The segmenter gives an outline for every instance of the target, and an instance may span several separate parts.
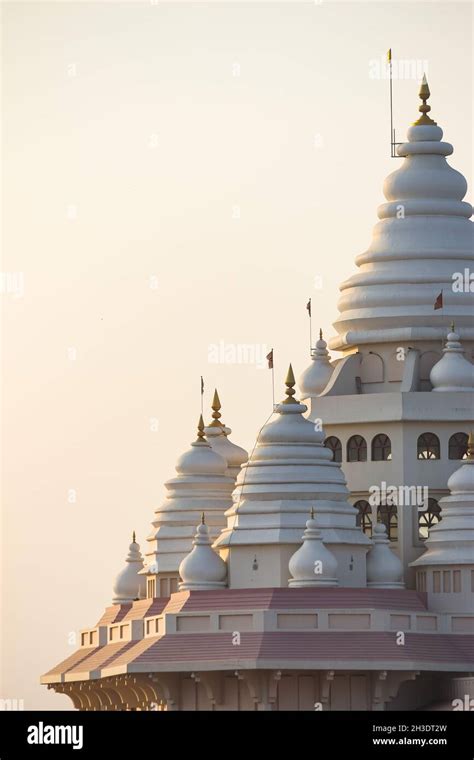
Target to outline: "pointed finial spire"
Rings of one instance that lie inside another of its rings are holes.
[[[136,535],[135,531],[133,531],[132,536],[132,543],[136,543]]]
[[[202,512],[201,517],[201,524],[205,525],[205,514],[206,513]]]
[[[471,430],[468,437],[467,452],[467,460],[470,461],[474,461],[474,436],[472,430]]]
[[[197,442],[205,443],[206,442],[204,430],[204,423],[202,414],[201,413],[198,424]]]
[[[212,405],[211,407],[213,410],[212,416],[213,420],[208,427],[223,427],[223,423],[219,421],[221,416],[220,410],[221,408],[221,404],[217,390],[216,388],[214,394]]]
[[[431,93],[429,87],[425,73],[423,77],[419,92],[419,96],[423,103],[419,106],[419,110],[422,115],[413,124],[414,126],[427,125],[436,125],[436,122],[431,119],[428,114],[431,110],[431,106],[426,102],[429,98]]]
[[[319,334],[319,339],[321,340],[323,339],[323,335],[322,330],[320,327]]]
[[[286,379],[285,380],[285,384],[287,388],[285,392],[287,397],[282,403],[285,404],[295,404],[299,402],[292,398],[296,392],[293,387],[295,384],[295,379],[291,363],[290,363]]]
[[[455,324],[454,320],[452,320],[450,325],[450,329],[453,334],[455,331]]]
[[[311,507],[310,516],[311,520],[314,520],[314,508],[313,506]]]

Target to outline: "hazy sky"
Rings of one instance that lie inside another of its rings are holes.
[[[72,633],[95,623],[111,597],[114,576],[122,568],[133,528],[142,547],[177,458],[193,439],[200,409],[199,376],[205,376],[207,406],[216,384],[221,394],[224,421],[234,429],[233,441],[249,448],[272,406],[270,372],[251,363],[228,363],[239,344],[249,344],[258,359],[273,346],[278,398],[289,360],[299,375],[309,361],[307,299],[313,297],[313,333],[321,326],[328,337],[337,312],[338,283],[354,271],[353,259],[368,246],[384,177],[400,165],[389,157],[388,81],[376,76],[391,45],[394,59],[411,61],[415,73],[427,66],[433,116],[456,147],[451,163],[465,174],[471,187],[472,157],[472,4],[448,2],[325,2],[319,3],[119,3],[43,2],[3,4],[3,273],[3,358],[3,494],[2,556],[3,698],[23,699],[25,708],[69,708],[72,702],[39,686],[39,675],[73,652]],[[418,80],[406,77],[394,83],[397,138],[417,118]],[[221,347],[213,364],[212,346]]]

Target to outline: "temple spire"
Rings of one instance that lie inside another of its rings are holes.
[[[431,106],[426,103],[429,98],[431,93],[429,87],[426,77],[424,73],[419,92],[419,96],[423,103],[418,107],[422,115],[413,124],[413,126],[436,125],[436,122],[429,117],[428,114],[431,110]]]

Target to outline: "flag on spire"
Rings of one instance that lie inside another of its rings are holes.
[[[266,358],[268,362],[268,367],[269,369],[273,369],[273,349],[271,349],[271,351],[267,354]]]
[[[309,299],[306,306],[307,312],[308,310],[309,317],[311,317],[311,298],[309,298]]]
[[[443,307],[443,290],[441,290],[441,291],[437,297],[434,304],[434,310],[442,309]]]

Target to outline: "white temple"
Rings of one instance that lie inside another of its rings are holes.
[[[230,430],[220,420],[220,401],[216,390],[209,426],[200,419],[197,439],[177,461],[177,476],[166,483],[168,498],[157,508],[144,564],[134,536],[125,568],[116,579],[113,599],[96,626],[82,631],[80,649],[42,677],[42,683],[68,696],[79,710],[359,710],[452,709],[452,699],[474,696],[474,400],[474,292],[452,289],[453,277],[474,265],[472,206],[464,200],[467,181],[445,161],[454,150],[430,115],[429,90],[425,78],[420,89],[420,114],[397,153],[404,160],[384,183],[385,196],[368,250],[356,258],[357,272],[342,284],[336,331],[328,346],[339,355],[332,360],[321,332],[308,367],[301,377],[299,402],[291,365],[285,381],[285,396],[260,432],[251,456],[229,440]]]

